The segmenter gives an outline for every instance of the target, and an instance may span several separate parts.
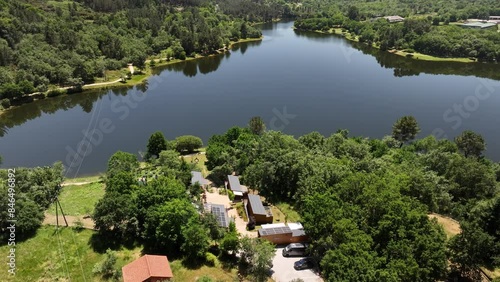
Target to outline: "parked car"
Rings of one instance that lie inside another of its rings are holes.
[[[306,254],[307,247],[308,245],[307,244],[299,243],[292,243],[288,245],[282,250],[282,254],[284,257],[295,256],[305,256]]]
[[[314,267],[314,261],[311,259],[313,258],[304,258],[294,263],[294,266],[295,270],[299,270],[310,269]]]

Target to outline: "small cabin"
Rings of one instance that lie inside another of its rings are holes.
[[[261,224],[272,223],[273,221],[273,215],[271,210],[269,206],[264,206],[260,198],[260,196],[256,195],[248,195],[247,209],[249,217],[253,217],[255,219],[255,223],[257,224]]]
[[[234,200],[235,202],[240,201],[241,201],[246,198],[247,198],[248,190],[245,186],[241,185],[238,177],[233,175],[228,175],[228,177],[227,188],[231,190],[235,196]]]
[[[288,223],[288,225],[283,223],[277,224],[265,224],[261,226],[262,228],[258,230],[258,237],[269,241],[274,244],[279,245],[286,245],[292,243],[302,243],[309,242],[309,238],[300,223]]]
[[[170,281],[173,277],[173,275],[169,263],[167,256],[153,255],[145,255],[126,265],[122,268],[123,282],[157,282]]]

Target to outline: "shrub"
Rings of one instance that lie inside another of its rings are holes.
[[[183,51],[179,54],[179,59],[184,60],[186,59],[186,53],[187,52]]]
[[[205,255],[205,260],[208,266],[218,266],[219,264],[219,262],[216,256],[213,254],[209,252],[208,251]]]
[[[11,104],[9,99],[5,98],[1,100],[0,103],[3,108],[6,109],[10,108]]]
[[[78,218],[75,222],[74,220],[74,224],[73,229],[77,231],[80,231],[84,229],[84,226],[82,221]]]
[[[203,276],[199,278],[195,281],[198,282],[213,282],[213,279],[208,276]]]
[[[115,266],[117,259],[116,252],[113,251],[109,249],[106,252],[104,259],[102,261],[95,264],[92,271],[94,275],[101,275],[103,278],[108,279],[112,278],[114,281],[118,276],[119,278],[120,273],[115,267]]]
[[[234,191],[228,190],[227,191],[228,196],[231,201],[234,201],[235,196],[233,192]]]
[[[67,93],[68,92],[64,89],[51,89],[53,90],[49,90],[46,94],[47,97],[54,97],[62,95]]]

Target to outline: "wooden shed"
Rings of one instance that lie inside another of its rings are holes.
[[[261,224],[272,223],[273,221],[273,215],[270,208],[264,206],[260,198],[260,196],[256,195],[248,195],[248,199],[247,206],[248,214],[255,219],[255,223],[257,224]]]
[[[235,196],[234,201],[241,201],[246,198],[248,193],[248,189],[244,186],[241,185],[238,177],[233,175],[228,175],[228,177],[227,188],[228,188],[232,191]]]
[[[262,229],[258,229],[258,237],[269,241],[277,245],[287,245],[291,243],[302,243],[309,242],[309,238],[303,229],[301,224],[290,223],[289,225],[281,224],[272,224],[262,225]]]

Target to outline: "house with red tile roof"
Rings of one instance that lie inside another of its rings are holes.
[[[152,255],[145,255],[140,258],[126,265],[122,269],[122,273],[124,282],[154,282],[169,281],[173,276],[168,260],[166,256]]]

